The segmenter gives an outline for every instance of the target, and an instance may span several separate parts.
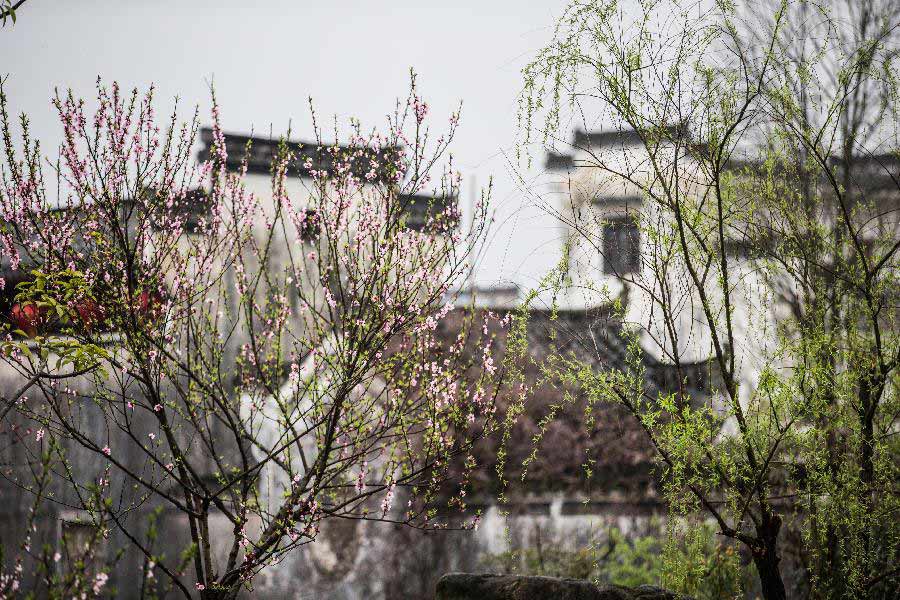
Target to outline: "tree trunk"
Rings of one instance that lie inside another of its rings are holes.
[[[757,529],[758,539],[758,544],[751,549],[754,563],[760,580],[762,595],[765,600],[785,600],[786,594],[784,583],[779,569],[780,557],[777,550],[777,539],[781,524],[781,519],[776,515],[764,514],[761,522]]]
[[[760,580],[762,595],[765,600],[784,600],[786,597],[785,587],[778,566],[779,558],[776,556],[754,552],[753,558]]]

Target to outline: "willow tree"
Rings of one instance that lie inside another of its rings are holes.
[[[562,356],[553,367],[577,380],[597,401],[622,402],[642,424],[661,460],[666,497],[674,516],[703,514],[714,521],[720,534],[744,546],[756,569],[763,598],[786,598],[784,563],[788,529],[799,532],[800,573],[788,579],[812,597],[888,597],[897,584],[900,541],[898,489],[897,392],[900,339],[897,322],[900,174],[897,140],[897,83],[893,75],[897,12],[872,10],[872,3],[780,3],[761,16],[725,1],[711,5],[647,1],[630,8],[613,1],[575,2],[559,19],[553,40],[526,69],[520,114],[526,132],[558,147],[563,124],[602,125],[635,132],[636,147],[576,147],[571,177],[600,189],[619,189],[642,197],[635,215],[643,245],[639,270],[619,276],[630,293],[616,306],[635,347],[650,347],[675,367],[679,379],[671,393],[648,393],[639,359],[624,368],[593,372]],[[590,211],[561,210],[557,213],[577,235],[577,242],[601,252],[604,218]],[[698,354],[709,359],[716,389],[710,400],[691,396],[681,367]]]

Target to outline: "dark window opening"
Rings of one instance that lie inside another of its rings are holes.
[[[300,229],[300,239],[309,243],[315,241],[319,238],[321,229],[320,217],[318,213],[315,209],[306,209],[301,212]]]
[[[176,218],[182,220],[184,232],[193,233],[197,232],[200,226],[201,220],[209,219],[211,214],[211,198],[204,190],[196,188],[186,192],[183,196],[176,197],[169,206],[168,201],[153,190],[149,190],[149,197],[146,210],[153,212],[155,217],[154,227],[158,228],[162,226],[161,218],[165,217],[169,219]]]
[[[737,238],[725,239],[725,250],[726,256],[741,260],[753,260],[766,257],[777,249],[771,238],[759,237],[753,237],[747,235]]]
[[[92,579],[101,569],[103,565],[106,551],[106,543],[99,528],[90,522],[78,520],[62,520],[61,525],[60,553],[61,557],[60,567],[64,573],[78,573],[88,579]]]
[[[640,234],[637,223],[631,218],[608,220],[603,226],[603,269],[605,274],[621,275],[639,272],[640,262]]]
[[[405,218],[405,227],[417,231],[427,230],[433,233],[438,233],[458,226],[459,215],[455,208],[456,197],[439,196],[435,197],[424,195],[407,195],[400,198],[402,208]]]

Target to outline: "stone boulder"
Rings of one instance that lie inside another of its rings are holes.
[[[442,576],[437,585],[435,600],[689,600],[685,597],[654,586],[642,586],[631,588],[613,585],[597,586],[584,580],[554,578],[550,577],[459,573],[453,573]]]

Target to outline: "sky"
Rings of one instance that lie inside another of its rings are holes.
[[[296,139],[312,138],[307,99],[311,96],[320,117],[334,115],[344,121],[353,115],[369,126],[381,124],[397,98],[407,95],[410,67],[418,73],[420,91],[430,105],[435,127],[462,101],[462,120],[452,150],[463,179],[462,200],[468,203],[472,188],[484,187],[493,178],[492,206],[496,217],[490,244],[475,277],[480,286],[512,281],[527,289],[554,265],[560,249],[558,224],[533,199],[543,193],[538,184],[542,159],[540,148],[535,148],[535,166],[529,168],[516,160],[517,96],[522,84],[520,70],[552,36],[555,17],[563,11],[566,1],[464,0],[438,3],[419,0],[303,2],[299,1],[113,0],[30,0],[19,10],[17,24],[0,29],[0,75],[7,75],[5,87],[13,113],[27,112],[44,149],[56,148],[62,133],[50,102],[55,89],[71,88],[82,97],[93,98],[97,76],[126,88],[156,85],[157,114],[170,115],[176,95],[186,120],[199,105],[202,124],[209,124],[210,84],[214,83],[225,131],[284,134],[290,122]]]

